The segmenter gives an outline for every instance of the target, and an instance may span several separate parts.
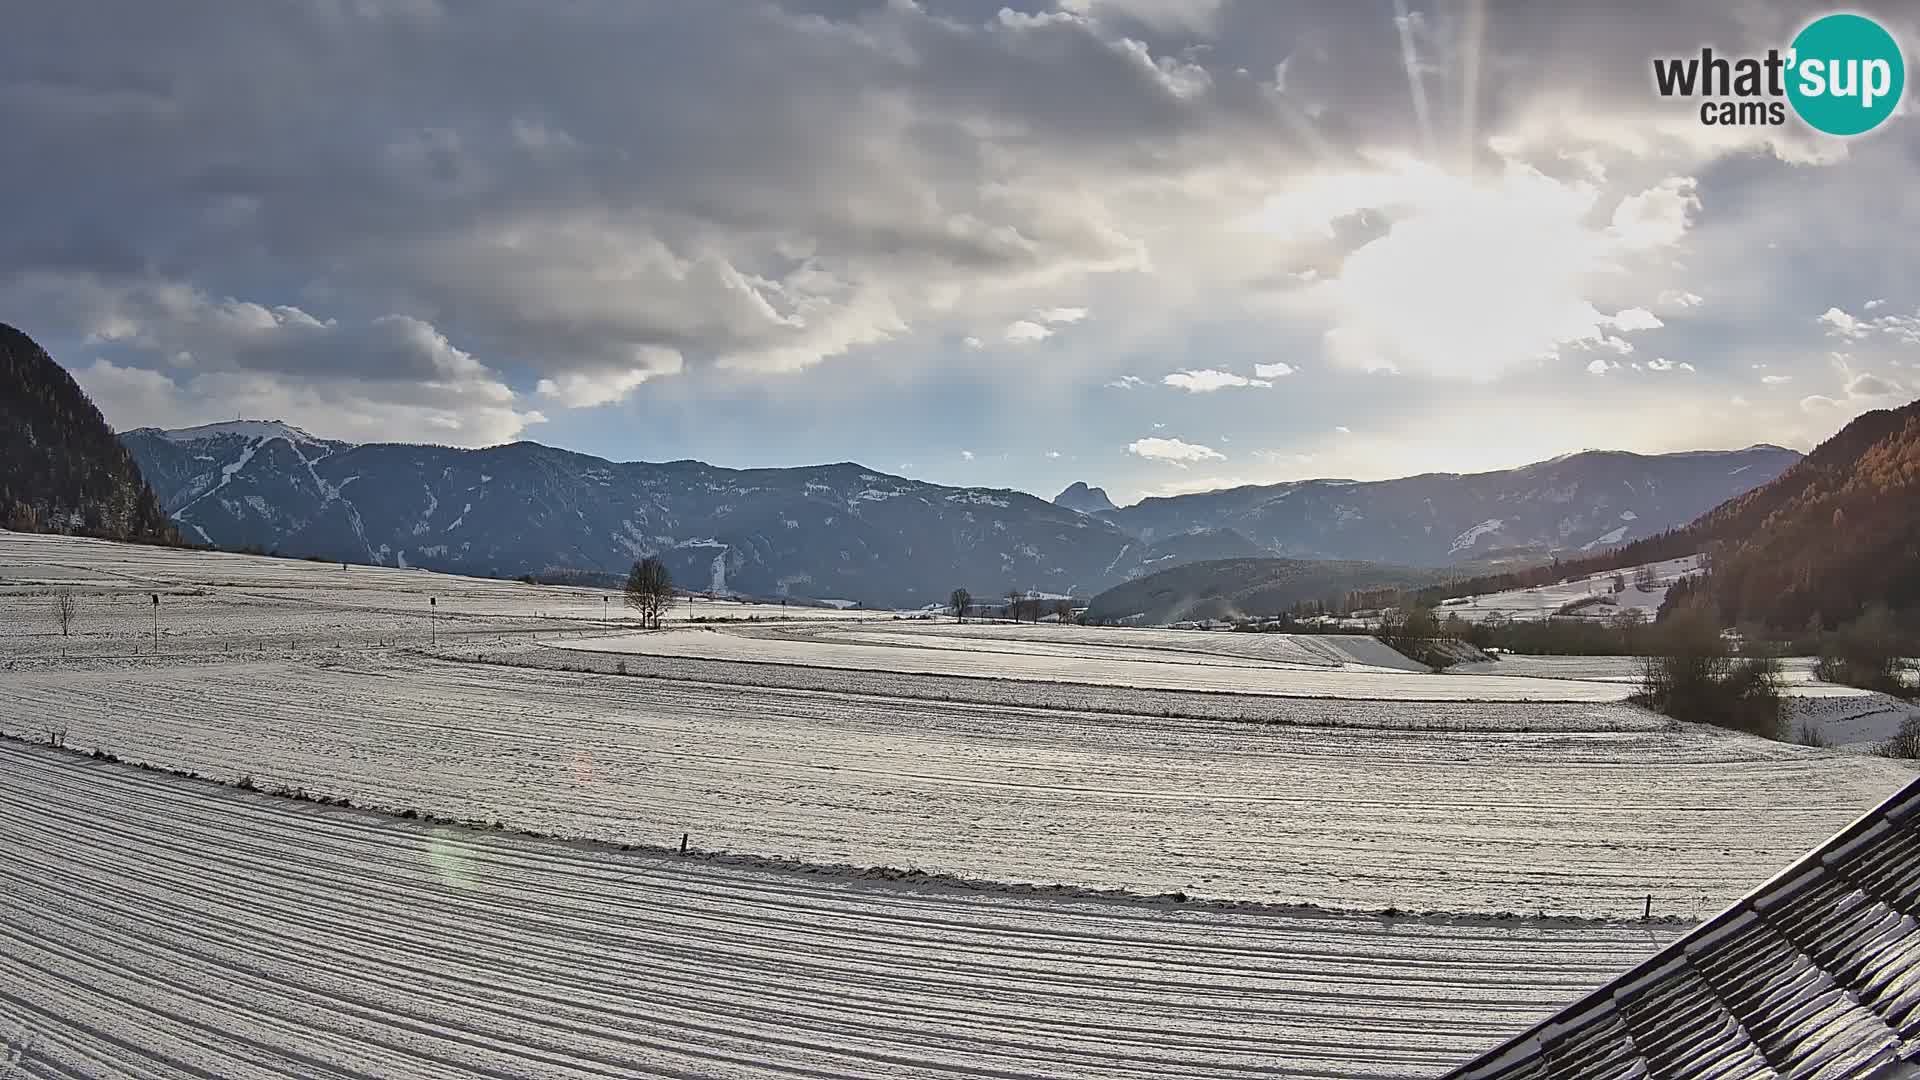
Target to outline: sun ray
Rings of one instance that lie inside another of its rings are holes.
[[[1477,163],[1477,116],[1483,40],[1487,13],[1486,0],[1464,0],[1465,10],[1458,49],[1460,72],[1459,132],[1463,171],[1470,178],[1474,175]]]
[[[1418,57],[1412,29],[1412,19],[1405,0],[1395,0],[1395,22],[1399,35],[1403,60],[1406,69],[1414,109],[1422,140],[1423,151],[1429,160],[1433,160],[1435,149],[1430,110],[1424,82],[1420,74]]]

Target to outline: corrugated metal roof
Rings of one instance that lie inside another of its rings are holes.
[[[1638,966],[1536,1026],[1447,1075],[1447,1080],[1629,1080],[1663,1078],[1694,1080],[1834,1079],[1908,1075],[1904,1063],[1920,1059],[1920,808],[1920,779],[1734,904]]]

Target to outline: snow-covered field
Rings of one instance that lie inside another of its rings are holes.
[[[1137,631],[1073,627],[1042,627],[1059,638],[1053,643],[1023,639],[994,640],[995,626],[982,626],[976,635],[930,634],[907,636],[938,624],[900,624],[900,630],[881,633],[817,633],[806,627],[725,628],[568,639],[556,645],[569,651],[602,652],[865,671],[1262,695],[1410,701],[1529,701],[1600,702],[1624,700],[1630,688],[1614,683],[1421,673],[1360,663],[1329,655],[1257,662],[1218,654],[1200,657],[1128,642]],[[1294,638],[1293,648],[1318,651],[1339,638],[1309,637]],[[1349,648],[1374,656],[1387,651],[1369,639],[1355,639]],[[1285,635],[1246,635],[1273,649],[1286,646]],[[1192,635],[1203,642],[1221,637],[1197,631]]]
[[[1580,609],[1573,614],[1581,618],[1606,619],[1633,608],[1651,620],[1673,582],[1699,570],[1699,555],[1650,564],[1656,581],[1646,592],[1633,582],[1639,566],[1618,571],[1627,583],[1625,592],[1611,593],[1612,573],[1604,573],[1556,584],[1445,601],[1436,611],[1443,618],[1452,613],[1471,623],[1491,619],[1538,620],[1548,618],[1568,604],[1597,597],[1604,601]]]
[[[1449,670],[1463,674],[1569,680],[1637,685],[1642,679],[1642,658],[1629,656],[1538,656],[1507,654],[1492,662],[1459,665]],[[1791,657],[1783,660],[1780,681],[1787,695],[1798,698],[1854,698],[1867,696],[1870,692],[1854,687],[1816,680],[1813,673],[1816,657]]]
[[[1285,666],[1302,668],[1426,672],[1426,668],[1368,636],[1259,634],[1152,628],[1086,627],[1068,624],[959,623],[943,620],[906,625],[884,624],[793,629],[792,635],[858,643],[1051,656],[1073,659],[1129,659],[1174,664],[1209,664],[1249,667]]]
[[[914,888],[449,829],[253,795],[11,745],[0,749],[0,1039],[21,1055],[8,1080],[66,1077],[527,1077],[932,1078],[1431,1077],[1664,944],[1681,926],[1261,913]]]
[[[1681,926],[1593,921],[1710,913],[1910,779],[1909,764],[1677,725],[1619,701],[1629,687],[1602,672],[1418,673],[1368,639],[956,624],[807,609],[819,621],[629,632],[596,591],[0,534],[0,731],[171,768],[559,837],[542,839],[280,800],[35,748],[0,743],[0,1070],[19,1048],[18,1076],[974,1077],[1430,1076],[1653,950]],[[48,591],[66,582],[82,598],[74,638],[57,636]],[[160,653],[131,654],[150,625],[149,592],[162,592]],[[420,610],[432,596],[442,637],[430,650]],[[693,857],[646,853],[688,834]],[[899,879],[910,868],[962,882]]]
[[[429,573],[424,571],[180,550],[0,531],[0,660],[52,656],[127,656],[152,652],[155,621],[150,596],[159,593],[158,632],[161,652],[198,653],[394,644],[424,644],[436,637],[482,640],[606,632],[636,624],[618,592]],[[677,603],[670,618],[718,621],[892,619],[892,613],[698,599]],[[69,637],[61,637],[53,612],[53,595],[63,587],[76,594],[77,614]]]
[[[1627,705],[1419,705],[1452,712],[1451,730],[1398,730],[1390,716],[1405,704],[1293,701],[1289,725],[1265,725],[940,702],[414,659],[360,664],[293,661],[14,675],[0,707],[0,730],[37,737],[47,717],[60,717],[68,745],[226,778],[251,775],[256,782],[544,832],[658,844],[690,832],[697,846],[831,863],[900,866],[997,881],[1070,884],[1373,910],[1511,911],[1610,916],[1637,914],[1648,892],[1664,914],[1706,915],[1897,787],[1912,771],[1896,763],[1666,725]],[[1371,713],[1387,718],[1379,727],[1317,726]],[[1483,710],[1496,730],[1474,730]]]
[[[1831,742],[1833,746],[1868,751],[1876,749],[1899,732],[1903,724],[1909,720],[1920,721],[1920,704],[1877,692],[1860,691],[1854,695],[1813,698],[1795,698],[1790,704],[1788,723],[1791,730],[1797,732],[1803,725]]]

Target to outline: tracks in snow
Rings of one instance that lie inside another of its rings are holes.
[[[446,828],[294,803],[10,744],[0,746],[0,1018],[33,1034],[22,1076],[424,1077],[1039,1078],[1429,1075],[1655,947],[1674,928],[1513,926],[1336,916],[1271,916],[879,887]]]

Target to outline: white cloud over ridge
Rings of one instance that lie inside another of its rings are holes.
[[[1184,370],[1167,374],[1162,379],[1162,384],[1194,394],[1208,393],[1229,388],[1267,388],[1273,385],[1271,381],[1261,378],[1252,378],[1229,372],[1209,368],[1196,370]]]
[[[1135,440],[1127,446],[1127,452],[1142,459],[1174,465],[1183,468],[1196,463],[1226,460],[1226,456],[1208,446],[1186,442],[1177,438],[1148,437]]]

